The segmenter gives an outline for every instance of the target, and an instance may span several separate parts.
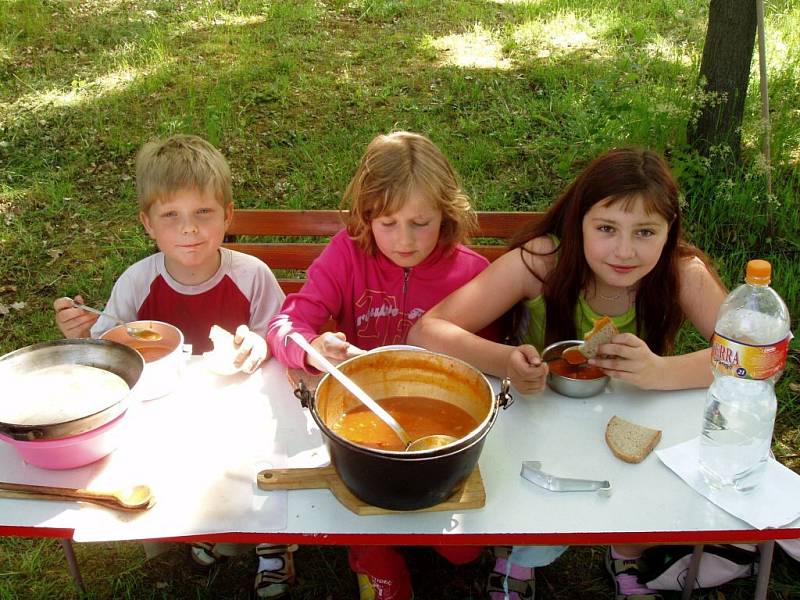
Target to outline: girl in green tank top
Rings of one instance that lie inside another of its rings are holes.
[[[599,356],[590,360],[613,378],[651,389],[675,389],[708,386],[711,380],[709,348],[673,357],[674,338],[683,321],[688,319],[707,340],[713,332],[716,315],[727,292],[702,252],[683,239],[677,187],[664,158],[650,151],[626,147],[608,152],[591,162],[541,218],[517,234],[509,252],[496,260],[485,271],[426,313],[409,334],[408,342],[455,356],[490,374],[510,378],[516,390],[529,395],[543,390],[548,370],[539,353],[551,342],[581,338],[602,314],[611,317],[621,332],[609,343],[599,346]],[[498,558],[488,591],[519,589],[514,600],[522,600],[533,588],[533,568],[555,559],[563,549],[559,547],[515,547],[510,556]],[[519,338],[519,345],[505,345],[482,339],[474,334],[521,304],[526,321],[512,333]],[[614,572],[618,597],[652,593],[624,570]],[[641,548],[619,546],[611,549],[611,566],[637,556]]]

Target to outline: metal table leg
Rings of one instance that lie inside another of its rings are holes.
[[[69,571],[80,594],[85,595],[86,592],[72,543],[69,538],[61,538],[59,541],[64,551]]]
[[[759,565],[759,569],[754,597],[755,600],[766,600],[770,576],[774,547],[775,543],[773,540],[758,544],[760,556]]]
[[[683,589],[681,599],[684,600],[689,600],[691,596],[696,579],[698,574],[704,546],[703,544],[696,544],[694,547]]]

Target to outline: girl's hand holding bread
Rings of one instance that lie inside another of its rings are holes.
[[[666,359],[653,353],[644,341],[632,333],[623,333],[614,336],[611,342],[599,345],[597,356],[589,360],[589,364],[602,368],[610,377],[631,383],[643,389],[663,389],[663,382],[665,375]]]

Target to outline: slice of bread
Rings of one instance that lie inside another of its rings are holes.
[[[633,463],[638,463],[645,459],[661,439],[661,431],[642,426],[625,420],[615,415],[608,422],[605,433],[605,441],[615,456],[626,462]]]
[[[593,328],[584,337],[584,343],[578,346],[578,350],[587,358],[592,358],[596,356],[598,347],[603,344],[609,343],[619,332],[617,328],[608,316],[603,316],[595,322]]]

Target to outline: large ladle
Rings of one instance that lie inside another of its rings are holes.
[[[353,381],[335,366],[309,343],[303,336],[296,332],[291,332],[289,337],[320,364],[324,367],[326,371],[338,381],[351,393],[392,429],[404,445],[406,451],[419,451],[426,450],[449,444],[458,438],[446,435],[435,435],[425,436],[412,441],[402,426],[384,409]]]
[[[0,495],[11,497],[62,500],[78,500],[92,503],[109,508],[128,510],[145,510],[152,506],[154,499],[150,488],[145,485],[137,485],[129,489],[108,491],[98,491],[80,488],[69,488],[37,485],[5,482],[0,482]]]

